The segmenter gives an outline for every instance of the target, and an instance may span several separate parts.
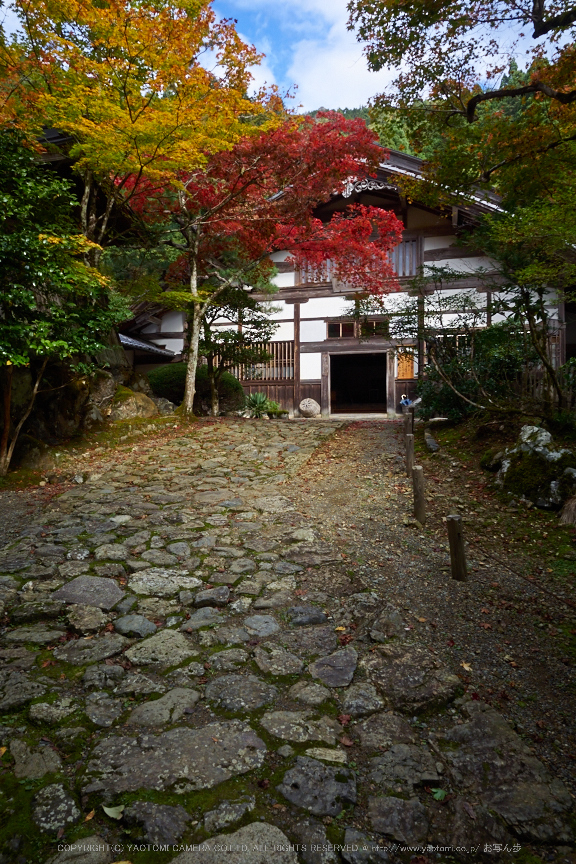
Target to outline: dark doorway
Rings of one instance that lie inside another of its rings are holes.
[[[331,413],[386,413],[386,366],[387,354],[383,353],[370,353],[331,355]]]
[[[566,339],[566,361],[576,356],[576,302],[565,302]]]

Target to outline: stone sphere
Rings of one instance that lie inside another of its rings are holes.
[[[300,413],[303,417],[315,417],[321,414],[321,407],[315,400],[310,398],[306,398],[301,401],[299,405],[299,409]]]

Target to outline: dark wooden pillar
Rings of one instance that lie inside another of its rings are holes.
[[[328,417],[330,414],[330,355],[324,351],[321,355],[321,410],[322,416]]]
[[[297,413],[301,399],[300,390],[300,307],[300,303],[294,303],[294,367],[293,371],[294,379],[294,388],[293,393],[294,407],[294,413]]]
[[[396,397],[395,374],[395,353],[393,349],[387,351],[387,370],[386,374],[387,394],[387,409],[388,417],[392,419],[396,417]]]

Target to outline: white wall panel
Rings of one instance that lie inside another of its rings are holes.
[[[321,378],[321,353],[302,353],[300,356],[300,376],[301,380],[317,380]]]
[[[271,341],[275,341],[294,340],[294,326],[293,322],[281,322],[272,337]]]
[[[272,308],[279,310],[271,313],[269,312],[267,317],[271,320],[275,321],[279,321],[287,319],[293,319],[294,315],[294,305],[285,303],[284,301],[276,301],[272,300],[269,304]],[[262,308],[266,304],[260,304]]]
[[[423,245],[424,251],[430,251],[451,246],[456,240],[456,236],[440,236],[438,237],[427,237],[423,239],[424,247]]]
[[[183,328],[184,316],[181,311],[169,311],[163,315],[160,330],[162,332],[182,332]]]
[[[429,262],[424,264],[424,271],[433,266],[449,268],[457,272],[461,272],[467,275],[472,276],[476,275],[476,271],[480,269],[486,271],[494,268],[494,264],[486,256],[479,256],[468,259],[454,258],[432,263]]]
[[[317,320],[313,321],[301,321],[300,330],[300,336],[301,342],[321,341],[327,338],[327,330],[326,323],[322,320]]]
[[[320,298],[312,298],[306,303],[301,305],[301,319],[323,317],[335,317],[343,315],[352,306],[351,302],[342,297],[332,296]]]
[[[183,339],[164,339],[159,336],[156,338],[147,340],[161,347],[165,347],[167,350],[172,351],[177,354],[181,352],[183,348]]]
[[[287,273],[279,273],[274,276],[271,281],[275,285],[279,288],[293,287],[295,283],[295,275],[292,271]]]

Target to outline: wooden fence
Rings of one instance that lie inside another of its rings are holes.
[[[249,364],[242,364],[232,367],[228,370],[241,381],[292,381],[294,377],[294,341],[287,340],[264,343],[256,343],[256,347],[264,349],[271,356],[269,361],[261,363]]]

